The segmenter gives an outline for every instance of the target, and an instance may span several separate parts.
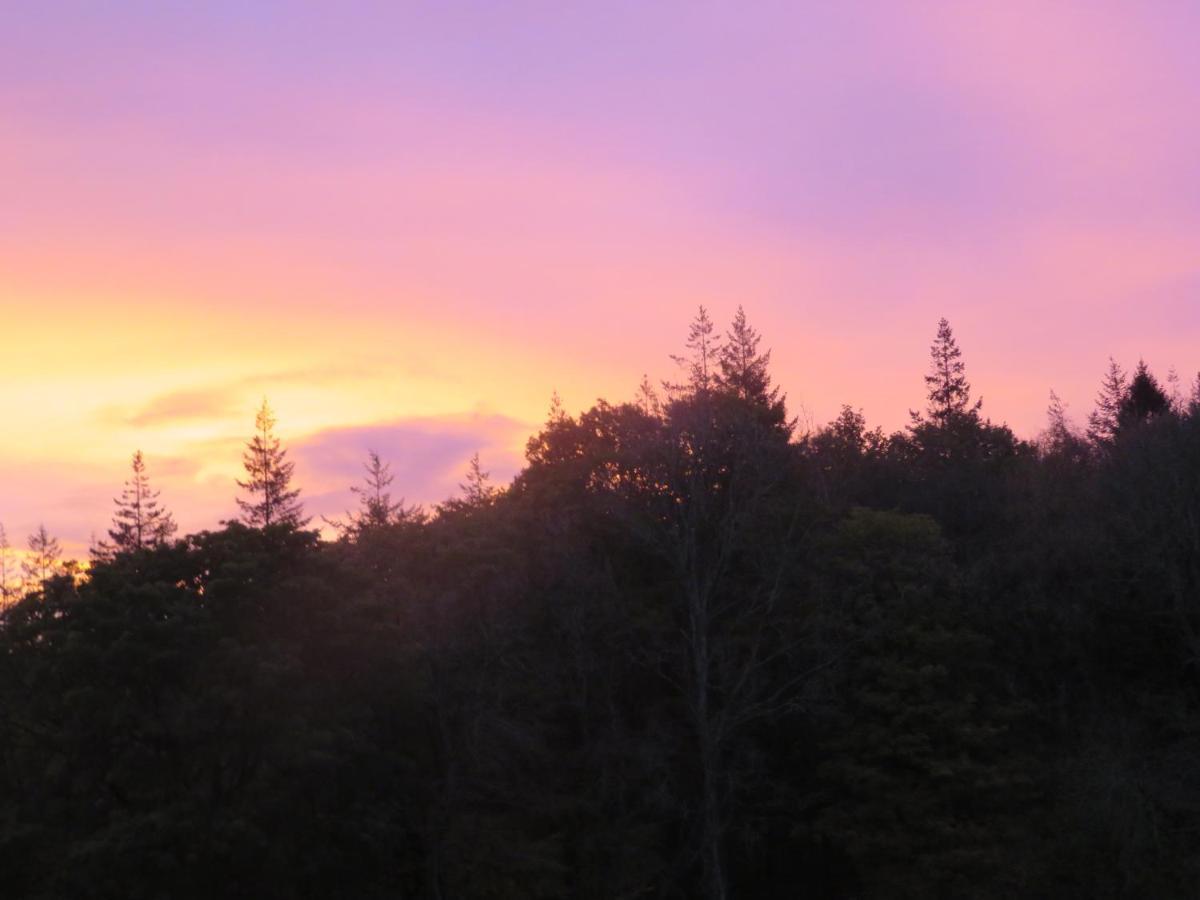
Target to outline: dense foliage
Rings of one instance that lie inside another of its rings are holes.
[[[557,408],[528,446],[526,467],[506,490],[492,488],[475,460],[465,494],[428,516],[390,501],[386,466],[372,456],[363,508],[331,543],[304,529],[286,477],[276,487],[288,514],[101,555],[86,576],[52,575],[0,619],[0,862],[4,896],[47,898],[787,898],[1196,897],[1200,876],[1200,402],[1170,398],[1143,364],[1129,380],[1114,365],[1087,437],[1075,433],[1056,402],[1045,434],[1034,444],[983,418],[947,323],[933,346],[928,407],[894,436],[871,430],[852,408],[815,434],[796,435],[752,331],[741,314],[722,343],[704,314],[693,324],[683,383],[624,405],[601,402],[574,418]]]

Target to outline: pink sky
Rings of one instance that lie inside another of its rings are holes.
[[[797,414],[820,424],[849,401],[890,429],[921,403],[927,348],[940,315],[952,320],[986,413],[1031,437],[1053,387],[1082,422],[1109,356],[1192,377],[1200,328],[1200,63],[1194,51],[1200,8],[1190,3],[583,3],[371,4],[51,2],[0,7],[0,520],[18,539],[42,522],[77,548],[105,527],[133,448],[144,449],[151,474],[187,530],[235,514],[233,476],[260,397],[270,396],[314,513],[343,509],[367,446],[391,459],[401,493],[429,503],[453,490],[472,450],[500,477],[510,476],[554,389],[570,410],[631,395],[643,373],[665,377],[698,303],[725,321],[741,303],[774,350],[775,372]]]

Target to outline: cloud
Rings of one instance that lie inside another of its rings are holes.
[[[297,464],[296,481],[301,486],[309,513],[336,516],[355,503],[349,486],[361,483],[366,455],[372,449],[391,465],[393,497],[424,504],[435,504],[457,493],[471,455],[478,451],[483,467],[497,484],[505,484],[521,467],[520,445],[531,430],[530,424],[502,415],[474,414],[466,415],[409,418],[365,426],[325,429],[291,444],[290,451]]]
[[[238,410],[236,395],[229,388],[214,388],[177,391],[156,397],[126,419],[128,424],[139,427],[167,424],[187,420],[223,418]]]

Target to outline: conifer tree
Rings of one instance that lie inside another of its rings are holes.
[[[1086,445],[1083,439],[1075,430],[1068,416],[1066,405],[1052,389],[1049,395],[1049,404],[1047,410],[1047,427],[1038,439],[1037,446],[1043,455],[1056,455],[1069,457],[1076,461],[1081,460],[1086,454]]]
[[[159,504],[160,492],[150,487],[142,450],[136,450],[131,461],[132,477],[126,481],[120,498],[115,498],[116,511],[113,520],[113,527],[107,530],[111,543],[102,541],[95,545],[92,556],[103,558],[114,553],[130,552],[160,545],[168,541],[177,530],[177,526],[170,512]]]
[[[1066,408],[1064,403],[1053,389],[1049,394],[1049,404],[1047,410],[1047,428],[1045,434],[1045,441],[1052,446],[1059,446],[1072,432],[1067,419]]]
[[[7,606],[15,600],[19,593],[19,584],[16,577],[16,566],[13,559],[11,546],[4,527],[0,522],[0,606]]]
[[[771,353],[769,349],[761,353],[758,349],[761,338],[757,331],[749,325],[743,308],[739,306],[723,344],[719,349],[719,372],[717,379],[720,385],[742,399],[757,400],[771,405],[778,400],[778,388],[772,388],[768,369]]]
[[[762,421],[775,427],[790,436],[796,420],[788,421],[784,400],[778,388],[772,386],[769,370],[771,350],[759,351],[761,336],[748,322],[743,308],[739,306],[723,344],[719,350],[719,371],[715,380],[722,390],[758,409]]]
[[[687,381],[682,384],[664,383],[665,388],[676,394],[689,393],[700,395],[708,393],[716,383],[721,352],[720,339],[715,333],[715,327],[704,306],[700,306],[696,316],[690,325],[686,346],[690,352],[688,356],[672,355],[671,359],[687,372]]]
[[[242,458],[247,475],[246,480],[238,480],[237,484],[250,495],[246,498],[236,498],[248,526],[264,528],[278,523],[300,528],[309,521],[303,517],[303,508],[298,499],[300,491],[290,486],[295,464],[286,459],[286,453],[273,431],[276,421],[265,397],[256,415],[256,434],[247,444]]]
[[[1118,423],[1121,428],[1132,426],[1170,411],[1171,401],[1167,394],[1163,391],[1156,378],[1150,373],[1144,360],[1139,360],[1133,377],[1119,406]]]
[[[975,416],[983,403],[978,399],[972,406],[970,398],[970,386],[965,375],[965,366],[961,358],[962,354],[947,318],[941,318],[939,324],[937,335],[930,349],[931,363],[930,373],[924,378],[928,389],[927,415],[937,425],[943,427],[960,416]],[[913,414],[914,421],[920,419],[919,414]]]
[[[1128,390],[1127,376],[1116,361],[1110,357],[1109,365],[1096,400],[1096,407],[1089,417],[1087,435],[1094,445],[1106,445],[1114,440],[1120,428],[1121,407],[1125,400]]]
[[[22,562],[22,568],[26,585],[40,585],[50,578],[62,571],[61,548],[57,539],[49,535],[44,525],[39,524],[38,528],[28,539],[29,554]]]
[[[638,389],[636,404],[646,416],[658,416],[661,412],[661,404],[658,395],[650,381],[648,376],[644,374]]]
[[[491,503],[495,498],[497,490],[490,482],[490,473],[481,469],[479,453],[475,452],[470,459],[465,483],[460,484],[464,502],[469,506],[478,507],[485,506]]]
[[[402,500],[393,503],[388,489],[394,478],[390,471],[390,464],[382,461],[377,452],[371,449],[368,453],[368,460],[364,465],[366,472],[363,485],[351,487],[351,491],[360,499],[360,511],[350,514],[351,528],[359,533],[365,529],[383,527],[405,519],[409,513]]]

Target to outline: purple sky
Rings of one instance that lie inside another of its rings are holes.
[[[1082,422],[1109,356],[1190,378],[1200,366],[1200,54],[1200,7],[1193,3],[616,3],[340,4],[46,2],[0,8],[0,417],[0,521],[21,536],[42,520],[75,543],[104,526],[131,451],[139,447],[186,528],[234,514],[232,478],[259,399],[269,394],[318,513],[343,509],[368,443],[390,451],[400,493],[429,503],[453,488],[474,448],[502,478],[519,466],[521,445],[557,388],[569,410],[631,395],[643,372],[666,377],[697,303],[725,322],[740,302],[774,349],[775,375],[804,421],[824,422],[848,401],[888,428],[921,403],[927,347],[942,314],[953,322],[986,413],[1034,435],[1053,387]]]

